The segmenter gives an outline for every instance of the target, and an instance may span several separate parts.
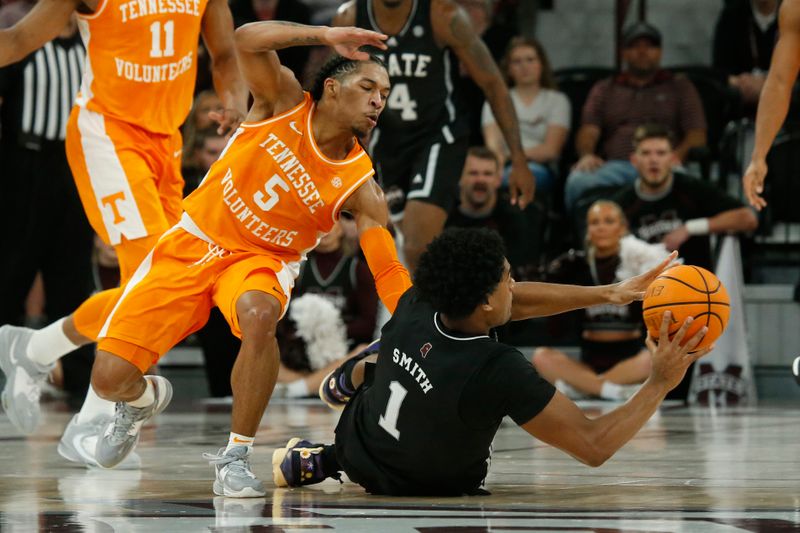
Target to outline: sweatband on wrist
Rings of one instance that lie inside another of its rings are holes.
[[[686,221],[685,226],[689,235],[695,236],[698,235],[706,235],[710,233],[710,223],[708,218],[699,218]]]

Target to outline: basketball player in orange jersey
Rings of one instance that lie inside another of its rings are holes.
[[[97,440],[96,461],[107,469],[120,463],[136,444],[141,425],[168,405],[172,388],[165,378],[142,374],[175,344],[205,323],[211,307],[216,305],[242,343],[230,378],[233,391],[232,430],[226,447],[207,457],[216,467],[215,495],[259,498],[266,490],[249,468],[248,458],[264,411],[276,381],[279,363],[275,329],[286,308],[300,261],[333,226],[343,209],[354,216],[365,256],[376,281],[377,292],[390,310],[411,283],[407,272],[398,261],[393,241],[386,228],[389,209],[375,180],[371,160],[356,139],[374,129],[390,90],[388,74],[379,58],[357,50],[365,44],[382,49],[385,35],[363,29],[314,27],[275,21],[247,24],[236,31],[239,65],[254,97],[253,107],[197,190],[184,200],[181,221],[162,236],[135,272],[100,333],[91,384],[101,397],[116,402],[116,414]],[[298,45],[329,45],[338,53],[323,67],[311,92],[304,92],[290,70],[281,66],[275,50]]]
[[[75,12],[87,51],[82,87],[67,123],[66,148],[68,159],[86,215],[97,234],[116,249],[123,285],[163,232],[179,220],[183,183],[180,171],[181,138],[179,128],[191,108],[196,68],[197,45],[201,33],[211,56],[214,84],[226,110],[216,115],[222,133],[234,129],[246,112],[247,90],[238,70],[234,44],[232,19],[226,0],[176,0],[153,2],[113,0],[40,0],[24,19],[9,29],[0,31],[0,66],[19,60],[58,34]],[[7,378],[1,401],[11,421],[22,433],[31,433],[38,423],[40,386],[56,359],[95,339],[121,291],[112,289],[92,296],[72,314],[39,331],[8,326],[0,327],[0,365]],[[81,412],[69,423],[58,451],[69,460],[93,464],[91,435],[96,434],[96,426],[113,416],[114,405],[101,400],[90,390]]]
[[[757,210],[763,209],[768,204],[762,196],[764,182],[767,172],[766,156],[787,115],[795,82],[800,71],[800,0],[784,0],[781,4],[779,15],[779,37],[774,50],[769,71],[759,99],[756,121],[755,141],[750,163],[742,180],[744,193],[751,205]],[[796,381],[800,386],[800,355],[793,361],[792,370]],[[795,290],[795,298],[800,298],[800,283]]]

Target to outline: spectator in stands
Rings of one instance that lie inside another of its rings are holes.
[[[343,217],[309,254],[295,283],[286,319],[280,322],[276,334],[280,350],[281,363],[276,387],[273,397],[303,397],[316,393],[324,377],[343,362],[343,358],[355,354],[373,339],[377,319],[378,299],[373,277],[366,263],[344,246],[345,224],[354,225],[353,221]]]
[[[575,360],[562,351],[549,347],[537,348],[533,354],[532,361],[538,372],[564,394],[574,398],[588,395],[610,400],[626,400],[650,374],[650,353],[643,341],[642,303],[637,301],[625,306],[599,305],[550,318],[551,329],[562,329],[567,324],[577,323],[580,334],[580,360]],[[642,273],[663,261],[669,254],[663,246],[647,244],[628,234],[627,222],[618,204],[607,200],[598,200],[587,211],[587,238],[585,250],[571,250],[553,261],[549,267],[546,276],[548,282],[588,286],[608,284]]]
[[[536,178],[536,190],[547,193],[552,190],[555,177],[551,165],[558,160],[567,137],[571,121],[570,103],[565,95],[557,91],[553,74],[546,54],[541,44],[532,38],[516,37],[509,44],[501,65],[510,87],[509,91],[518,117],[522,145],[530,168]],[[500,129],[488,105],[484,104],[481,123],[486,144],[497,156],[504,171],[503,182],[507,181],[510,168],[506,168],[509,152]]]
[[[250,22],[277,20],[303,24],[311,24],[311,12],[308,6],[302,0],[230,0],[230,5],[236,28]],[[312,48],[305,46],[297,46],[283,49],[277,51],[281,64],[289,68],[302,83],[304,79],[305,67]]]
[[[758,222],[754,212],[739,201],[710,183],[671,169],[674,153],[672,137],[668,129],[658,124],[640,126],[634,134],[634,150],[630,160],[638,175],[634,183],[624,188],[612,197],[623,209],[633,234],[650,243],[663,242],[668,250],[677,250],[686,263],[696,265],[713,270],[709,235],[736,232],[751,232],[757,228]]]
[[[706,142],[706,123],[701,101],[696,90],[690,81],[660,68],[662,35],[656,28],[644,22],[637,22],[624,31],[622,57],[626,68],[620,74],[599,82],[592,88],[583,109],[582,124],[576,136],[576,148],[579,158],[567,180],[565,188],[565,203],[568,211],[572,212],[576,202],[584,192],[596,187],[630,184],[636,177],[636,172],[629,160],[633,132],[638,125],[648,122],[660,123],[678,133],[679,142],[672,152],[674,156],[672,163],[677,165],[684,161],[691,148],[704,146]]]
[[[483,146],[469,148],[460,180],[460,198],[459,203],[449,216],[445,227],[463,227],[467,228],[484,227],[497,231],[503,239],[506,247],[507,257],[511,265],[513,277],[517,280],[527,280],[535,278],[539,260],[540,222],[537,218],[540,209],[533,203],[521,211],[499,195],[501,179],[499,162],[494,152],[488,148]]]
[[[777,22],[778,0],[734,0],[727,3],[721,12],[715,27],[713,47],[713,66],[727,74],[729,78],[729,84],[738,89],[744,102],[754,108],[766,78],[777,37],[778,27]]]
[[[182,155],[182,170],[184,177],[187,170],[192,169],[197,166],[193,158],[195,152],[194,148],[197,144],[197,136],[199,132],[210,128],[216,124],[209,115],[223,110],[223,105],[221,101],[214,91],[209,90],[202,91],[195,96],[192,108],[189,113],[181,129],[183,140],[184,151]]]

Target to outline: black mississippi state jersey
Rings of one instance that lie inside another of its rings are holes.
[[[485,335],[469,336],[448,331],[430,305],[420,299],[412,287],[403,295],[392,318],[383,328],[379,354],[373,377],[349,403],[337,428],[337,454],[347,475],[371,492],[389,494],[469,494],[478,492],[487,473],[492,441],[503,416],[510,415],[519,425],[527,422],[546,406],[554,393],[553,387],[541,378],[520,352]]]
[[[430,21],[431,0],[414,0],[408,19],[399,33],[390,37],[386,42],[388,50],[373,50],[385,61],[391,84],[391,91],[376,128],[372,135],[372,142],[380,144],[411,144],[417,140],[445,130],[445,137],[451,136],[456,137],[466,132],[465,112],[458,91],[459,79],[458,60],[449,48],[441,48],[435,41]],[[356,7],[356,26],[381,32],[373,13],[372,3],[379,0],[358,0]]]

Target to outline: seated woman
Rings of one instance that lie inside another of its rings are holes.
[[[323,378],[342,363],[345,358],[360,351],[372,340],[376,326],[378,299],[373,278],[366,263],[353,253],[345,236],[345,225],[355,224],[343,217],[309,254],[296,281],[286,319],[279,323],[276,335],[280,350],[281,362],[277,384],[273,397],[300,397],[315,395]]]
[[[532,38],[515,37],[510,42],[502,63],[502,67],[509,83],[511,96],[519,122],[521,142],[531,170],[536,178],[536,191],[547,192],[553,190],[555,176],[549,165],[558,160],[567,137],[571,122],[571,110],[569,101],[565,95],[557,90],[550,64],[542,46]],[[503,169],[509,157],[509,151],[501,131],[488,104],[484,104],[481,121],[485,144],[496,153]],[[506,166],[503,179],[507,184],[510,168]]]
[[[650,354],[643,342],[643,324],[640,301],[625,306],[603,305],[580,310],[581,352],[579,361],[554,348],[540,347],[534,351],[532,361],[538,372],[565,394],[575,397],[585,395],[611,400],[624,400],[631,396],[650,373]],[[587,214],[587,244],[585,252],[572,250],[556,259],[547,271],[547,282],[581,285],[601,285],[641,273],[666,258],[669,253],[662,245],[651,245],[629,235],[626,219],[620,207],[615,202],[600,200],[592,204]],[[552,317],[556,321],[564,318]]]

